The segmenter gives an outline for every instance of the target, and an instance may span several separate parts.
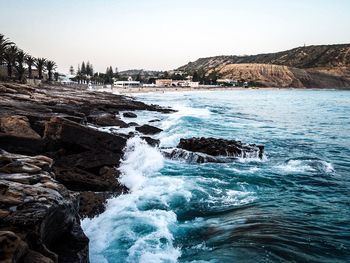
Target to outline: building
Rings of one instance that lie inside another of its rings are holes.
[[[238,82],[238,81],[231,79],[217,79],[217,83],[223,85],[233,86],[237,86]]]
[[[156,82],[156,86],[159,87],[167,87],[172,86],[172,82],[174,82],[170,79],[157,79]]]
[[[163,79],[159,79],[157,80],[156,81],[156,86],[159,87],[197,87],[199,86],[199,82],[195,82],[190,80],[179,80]]]
[[[141,85],[140,81],[135,81],[129,80],[127,81],[114,81],[114,86],[119,87],[125,87],[123,88],[132,87],[140,87]]]

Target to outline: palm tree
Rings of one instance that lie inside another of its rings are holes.
[[[50,61],[50,60],[46,62],[46,67],[48,71],[49,79],[47,80],[52,81],[52,72],[56,67],[56,63],[54,61]]]
[[[4,57],[6,49],[11,45],[15,44],[14,43],[9,41],[9,39],[4,37],[4,35],[0,34],[0,64],[2,64],[4,60]]]
[[[5,51],[4,58],[7,64],[8,77],[12,78],[12,70],[15,63],[15,60],[17,55],[18,49],[15,45],[10,45],[12,46],[8,46]]]
[[[35,62],[35,58],[29,55],[27,55],[25,59],[25,61],[28,67],[28,76],[31,80],[32,76],[32,66],[33,66]]]
[[[18,77],[18,80],[23,81],[24,81],[24,78],[26,70],[24,66],[25,61],[26,57],[26,54],[21,50],[19,50],[16,55],[15,62],[14,67],[15,65],[16,71],[16,73]]]
[[[42,79],[43,77],[43,73],[46,61],[46,59],[44,58],[37,58],[35,61],[35,65],[38,71],[39,77],[39,79]]]

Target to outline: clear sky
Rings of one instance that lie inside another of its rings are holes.
[[[234,55],[253,54],[280,51],[304,45],[321,44],[350,43],[350,0],[58,0],[0,0],[0,33],[4,34],[26,51],[34,56],[46,57],[56,61],[61,72],[66,72],[71,64],[75,67],[79,62],[89,60],[100,71],[105,71],[106,66],[111,65],[121,70],[138,68],[158,70],[173,69],[201,57],[220,55]]]

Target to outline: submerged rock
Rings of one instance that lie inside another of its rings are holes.
[[[162,132],[163,130],[159,128],[149,125],[146,124],[139,127],[137,127],[134,129],[144,134],[148,135],[152,135]]]
[[[123,116],[129,118],[137,118],[137,115],[135,113],[131,112],[127,112],[123,113]]]

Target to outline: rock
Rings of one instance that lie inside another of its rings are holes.
[[[215,163],[223,163],[229,161],[226,159],[216,158],[216,157],[206,154],[198,152],[192,152],[182,149],[174,148],[176,149],[171,149],[170,151],[164,150],[162,152],[165,157],[169,159],[176,160],[183,160],[187,162],[192,164],[195,163],[204,163],[208,162]]]
[[[0,117],[0,131],[5,134],[8,135],[27,138],[38,139],[40,138],[40,135],[33,130],[30,125],[28,118],[24,116],[18,116],[14,115],[16,116],[8,116]]]
[[[135,113],[131,112],[127,112],[123,113],[123,116],[129,118],[137,118],[137,115]]]
[[[210,138],[205,138],[197,138],[181,139],[177,147],[188,151],[204,153],[213,156],[220,156],[249,158],[262,158],[263,156],[264,146],[260,145],[250,144],[244,144],[239,141]]]
[[[152,137],[142,136],[141,139],[145,140],[148,144],[154,147],[155,147],[159,146],[160,142],[160,140],[151,138]]]
[[[158,122],[161,120],[159,119],[152,119],[154,120],[150,120],[149,123]]]
[[[108,113],[100,113],[92,115],[91,115],[86,119],[90,122],[99,126],[118,126],[121,128],[127,128],[128,126],[128,124],[121,120],[117,118],[114,114]]]
[[[96,174],[82,169],[69,167],[54,167],[55,174],[58,181],[66,186],[69,190],[76,191],[89,191],[100,192],[104,191],[120,193],[125,192],[126,188],[119,183],[117,179],[119,177],[119,173],[116,169],[112,168],[110,172],[96,175]]]
[[[10,231],[0,231],[0,262],[6,263],[19,262],[22,257],[28,252],[28,245],[18,236],[14,233]]]
[[[135,122],[132,122],[128,123],[129,128],[130,127],[135,126],[139,126],[139,124]]]
[[[52,160],[42,156],[36,156],[32,157],[7,153],[1,150],[0,157],[0,201],[0,207],[2,211],[2,216],[0,222],[0,240],[5,242],[5,246],[1,246],[2,249],[7,247],[6,251],[0,255],[11,262],[88,262],[88,239],[84,234],[80,226],[80,221],[78,213],[78,198],[77,194],[71,193],[62,185],[53,179],[53,174],[49,169],[52,164]],[[26,166],[34,165],[38,168],[30,174],[22,172],[14,174],[12,170],[4,169],[4,166],[11,167],[10,163],[20,171],[26,171]]]
[[[105,210],[105,206],[108,198],[110,198],[115,195],[114,194],[113,192],[98,192],[86,191],[80,193],[80,207],[79,214],[84,218],[86,217],[91,218],[104,212]]]
[[[83,152],[83,150],[102,151],[108,151],[121,154],[123,153],[123,150],[126,144],[126,138],[124,137],[96,130],[59,117],[53,117],[50,121],[46,123],[45,132],[44,138],[50,140],[60,143],[63,148],[73,148],[70,150],[74,151]]]
[[[151,135],[159,133],[163,131],[163,130],[153,126],[145,124],[146,125],[139,126],[141,127],[137,127],[134,129],[142,133],[147,135]]]

